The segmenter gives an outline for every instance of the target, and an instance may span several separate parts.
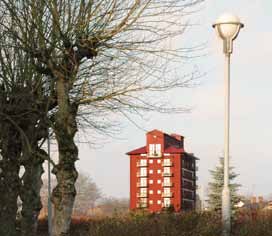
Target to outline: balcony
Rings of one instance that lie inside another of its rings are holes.
[[[137,172],[137,177],[147,177],[149,175],[147,173],[143,173]]]
[[[163,182],[162,185],[164,187],[172,187],[173,185],[173,183],[171,183]]]
[[[173,197],[173,193],[171,192],[163,192],[162,195],[162,197],[168,198]]]
[[[193,178],[193,172],[185,170],[184,168],[183,170],[182,177],[186,178],[187,179],[192,180]]]
[[[166,172],[162,173],[162,176],[165,177],[172,177],[173,175],[173,173],[171,172]]]
[[[147,167],[148,165],[147,161],[145,162],[139,162],[138,160],[137,165],[137,167]]]
[[[143,192],[141,193],[137,193],[137,197],[140,198],[147,198],[148,197],[148,193],[146,191],[145,193]]]
[[[173,162],[171,161],[163,161],[162,166],[165,167],[169,167],[173,166]]]
[[[162,153],[160,152],[156,153],[156,152],[152,153],[148,153],[148,155],[146,156],[156,158],[162,157]]]
[[[137,203],[136,207],[139,208],[147,208],[148,206],[148,204],[146,203]]]
[[[196,188],[192,185],[187,184],[189,185],[187,185],[183,184],[182,187],[182,189],[187,190],[194,191],[195,189]]]
[[[138,182],[136,186],[139,187],[148,187],[148,185],[149,184],[145,183]]]
[[[187,199],[193,200],[194,198],[194,192],[190,191],[184,191],[183,189],[182,198]]]
[[[162,207],[164,208],[168,208],[172,206],[172,204],[168,204],[162,203]]]

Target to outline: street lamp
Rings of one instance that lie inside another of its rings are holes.
[[[51,154],[50,145],[50,136],[49,127],[47,130],[47,140],[48,158],[48,235],[51,236],[52,236],[52,211],[51,194],[51,168],[50,164],[51,158],[50,152]]]
[[[213,26],[215,29],[218,35],[223,41],[223,51],[225,55],[225,126],[224,149],[224,184],[222,194],[222,212],[223,234],[225,236],[229,236],[231,228],[231,200],[229,184],[229,136],[230,114],[230,56],[233,50],[233,42],[238,35],[240,30],[244,25],[240,21],[239,17],[229,14],[223,14],[216,22]]]

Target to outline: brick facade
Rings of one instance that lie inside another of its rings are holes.
[[[196,162],[197,158],[192,154],[186,153],[184,150],[184,137],[176,134],[168,135],[158,130],[154,130],[146,133],[146,144],[144,147],[136,149],[126,154],[130,155],[130,209],[144,208],[149,210],[151,212],[159,212],[164,208],[172,206],[177,211],[194,209],[196,197]]]

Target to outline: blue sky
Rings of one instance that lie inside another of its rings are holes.
[[[223,152],[224,133],[223,66],[223,57],[221,43],[216,37],[211,26],[218,16],[225,12],[231,12],[238,15],[245,25],[234,45],[234,52],[232,56],[231,81],[231,141],[230,150],[232,158],[231,163],[240,175],[237,181],[242,185],[241,192],[245,194],[266,195],[272,192],[269,188],[272,184],[272,177],[270,171],[272,164],[272,152],[271,148],[272,136],[272,110],[272,79],[270,75],[272,52],[272,16],[270,12],[272,8],[272,1],[266,0],[207,0],[200,11],[192,15],[193,22],[200,23],[188,32],[189,40],[197,43],[206,42],[208,55],[199,59],[195,62],[201,71],[207,74],[202,78],[198,87],[190,89],[183,89],[173,94],[174,103],[192,107],[192,112],[176,115],[167,115],[155,114],[151,116],[148,121],[141,121],[141,126],[148,131],[156,128],[171,133],[179,133],[185,136],[185,146],[188,152],[194,152],[200,159],[199,164],[199,184],[205,187],[210,179],[209,169],[213,169],[218,162],[218,158]],[[124,120],[124,128],[118,139],[111,139],[102,147],[94,149],[89,145],[80,143],[80,161],[76,164],[80,170],[88,173],[94,180],[106,195],[117,197],[129,197],[129,158],[124,154],[129,150],[139,147],[145,143],[145,131],[141,130]]]

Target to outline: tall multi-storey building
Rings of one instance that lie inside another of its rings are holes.
[[[193,154],[185,152],[184,147],[184,137],[176,134],[169,135],[158,130],[153,130],[146,134],[146,146],[134,150],[127,153],[130,157],[130,209],[145,208],[151,212],[159,212],[163,209],[171,206],[174,207],[175,211],[187,210],[191,210],[195,208],[196,194],[196,169],[197,171],[196,162],[197,158]]]

